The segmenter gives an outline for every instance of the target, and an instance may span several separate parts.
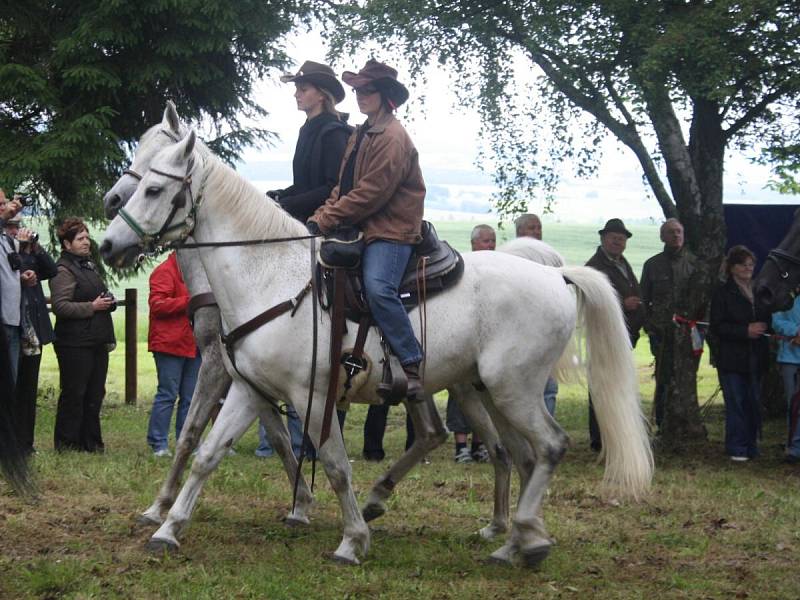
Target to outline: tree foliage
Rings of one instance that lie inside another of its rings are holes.
[[[290,0],[138,0],[26,0],[0,4],[0,184],[7,189],[24,188],[41,198],[43,208],[52,214],[77,213],[90,216],[100,214],[100,198],[127,161],[131,144],[152,124],[159,121],[167,98],[174,101],[183,117],[205,126],[213,138],[213,149],[230,161],[245,146],[268,138],[270,133],[250,123],[266,113],[253,99],[254,84],[271,69],[286,65],[281,39],[311,5]]]

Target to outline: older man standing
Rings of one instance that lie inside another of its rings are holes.
[[[642,300],[646,313],[644,327],[650,338],[651,351],[655,358],[655,371],[656,385],[654,403],[656,426],[660,429],[663,421],[668,384],[672,378],[674,345],[672,331],[673,325],[673,315],[682,313],[679,307],[685,299],[690,288],[692,277],[701,271],[697,259],[684,245],[684,228],[677,219],[670,218],[660,228],[660,238],[664,245],[664,251],[648,259],[644,265],[641,280]]]
[[[517,218],[515,222],[516,237],[530,237],[541,241],[542,237],[543,229],[541,220],[538,215],[530,213],[526,213]],[[547,409],[551,416],[555,416],[555,408],[558,390],[558,384],[553,377],[548,377],[544,393],[544,401]]]
[[[639,331],[644,323],[645,315],[639,284],[630,265],[623,255],[628,239],[633,235],[626,228],[622,220],[614,218],[607,221],[603,229],[599,230],[600,244],[596,252],[586,265],[600,271],[606,275],[619,296],[632,348],[636,345],[639,338]],[[590,445],[593,450],[598,451],[603,447],[590,395],[589,402],[589,415]]]

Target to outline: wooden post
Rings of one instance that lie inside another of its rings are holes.
[[[126,288],[125,294],[125,403],[129,405],[136,405],[137,399],[137,316],[138,312],[137,299],[137,289],[133,288]]]

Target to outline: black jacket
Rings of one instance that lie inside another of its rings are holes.
[[[115,343],[112,318],[109,311],[94,311],[91,305],[92,301],[108,289],[90,259],[80,257],[64,251],[57,262],[58,273],[50,282],[53,310],[56,315],[55,336],[56,347],[93,347]]]
[[[53,259],[37,245],[33,253],[21,253],[22,265],[22,270],[33,270],[36,274],[39,282],[33,287],[22,287],[23,305],[29,317],[41,345],[49,344],[55,339],[41,282],[55,277],[58,271],[57,266]]]
[[[625,258],[621,256],[621,262],[627,273],[627,279],[619,269],[606,255],[601,246],[594,255],[585,265],[594,268],[605,274],[618,294],[621,301],[628,297],[634,296],[642,298],[639,284],[631,267]],[[641,303],[636,310],[627,312],[621,302],[627,328],[632,346],[635,346],[639,338],[639,332],[644,323],[645,317],[644,307]]]
[[[293,185],[279,192],[279,204],[295,218],[304,223],[328,198],[331,191],[338,182],[339,170],[347,142],[352,130],[344,121],[329,113],[323,113],[304,123],[300,130],[293,161]]]
[[[748,324],[756,322],[770,323],[770,315],[758,306],[754,306],[744,295],[731,276],[727,282],[716,289],[712,297],[710,316],[710,332],[713,337],[716,367],[720,370],[741,373],[750,373],[754,366],[758,372],[764,372],[767,368],[769,357],[768,339],[762,336],[752,340],[748,336]]]

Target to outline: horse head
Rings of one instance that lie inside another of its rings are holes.
[[[173,102],[168,100],[161,123],[152,127],[140,138],[133,161],[129,167],[105,195],[103,200],[105,213],[108,219],[113,219],[116,215],[120,208],[124,207],[135,191],[143,175],[147,171],[154,156],[160,151],[169,145],[176,143],[185,137],[189,130],[181,121]]]
[[[770,252],[766,261],[759,274],[754,281],[754,294],[757,301],[766,309],[773,312],[791,309],[797,291],[800,286],[800,210],[795,212],[793,222],[787,234],[778,246]]]
[[[100,247],[100,253],[109,265],[118,267],[131,266],[143,248],[151,249],[169,242],[185,239],[193,230],[196,205],[195,201],[200,184],[195,172],[203,166],[202,158],[195,153],[197,137],[192,129],[188,135],[178,142],[160,150],[150,161],[150,168],[143,176],[124,208],[119,208],[105,235]]]

